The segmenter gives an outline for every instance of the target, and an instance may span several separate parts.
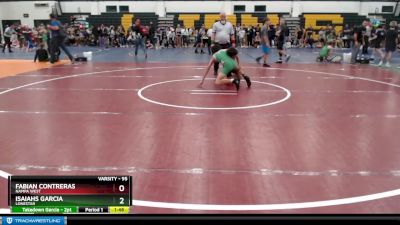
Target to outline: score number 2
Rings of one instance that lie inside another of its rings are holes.
[[[125,192],[125,185],[119,185],[118,187],[118,191],[121,192]],[[125,199],[124,197],[120,197],[119,200],[119,204],[121,205],[125,205]],[[122,178],[121,176],[121,181],[125,182],[129,180],[129,177],[125,176],[123,176]]]
[[[124,192],[125,190],[125,186],[124,185],[120,185],[118,188],[118,189],[120,192]],[[120,205],[124,205],[125,203],[125,199],[122,197],[119,198],[119,203]]]

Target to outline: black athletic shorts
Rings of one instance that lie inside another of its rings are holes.
[[[378,39],[374,39],[371,43],[372,47],[378,49],[382,48],[381,47],[382,40]]]
[[[215,43],[213,47],[212,46],[211,50],[213,54],[217,52],[222,49],[227,49],[232,46],[231,45],[230,43],[223,44]]]
[[[203,45],[208,44],[209,44],[209,39],[202,39],[202,41]]]
[[[278,41],[277,44],[277,49],[280,50],[284,50],[283,47],[284,47],[284,43],[282,41]]]

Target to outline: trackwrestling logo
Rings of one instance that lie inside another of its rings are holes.
[[[5,222],[10,225],[28,225],[47,224],[60,225],[64,225],[64,217],[37,217],[33,216],[31,217],[7,217],[5,218]]]

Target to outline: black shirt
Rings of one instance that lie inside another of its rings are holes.
[[[309,28],[306,30],[306,32],[307,38],[310,39],[312,38],[313,33],[313,29]]]
[[[132,26],[132,32],[136,32],[134,33],[139,34],[143,37],[145,36],[144,31],[143,33],[143,28],[140,24],[139,26]]]
[[[360,26],[355,26],[353,29],[353,34],[357,34],[357,41],[361,43],[362,41],[363,35],[363,31],[364,33],[366,29],[364,28],[366,27]]]
[[[343,36],[347,36],[351,35],[351,29],[347,28],[346,27],[343,31]]]
[[[389,29],[386,34],[386,46],[394,46],[396,45],[396,41],[398,34],[398,32],[397,31],[393,29]]]
[[[268,36],[269,40],[271,40],[275,39],[275,37],[276,31],[274,26],[272,25],[270,25],[270,29],[268,31]]]
[[[48,55],[47,50],[43,49],[38,49],[36,52],[34,60],[35,63],[38,58],[39,62],[40,62],[48,61]]]
[[[298,32],[297,30],[297,39],[301,39],[303,36],[303,30],[299,30]]]
[[[103,31],[100,27],[98,28],[97,29],[97,34],[101,37],[105,36],[103,35]]]
[[[284,41],[285,37],[289,31],[287,27],[288,26],[282,25],[280,28],[280,32],[278,38],[279,41]]]
[[[376,41],[380,43],[381,42],[385,39],[385,37],[386,33],[384,29],[382,29],[378,28],[374,33],[374,34],[376,37]]]
[[[109,32],[107,28],[105,28],[107,27],[103,28],[102,32],[103,36],[109,36]]]
[[[92,32],[92,34],[96,37],[100,36],[99,35],[99,32],[97,27],[93,27]]]
[[[152,26],[150,26],[149,31],[150,36],[153,37],[155,33],[155,28]]]

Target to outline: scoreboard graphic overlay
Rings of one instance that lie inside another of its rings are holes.
[[[49,213],[53,214],[58,213],[62,214],[83,213],[129,213],[129,207],[132,201],[132,176],[10,176],[8,181],[9,183],[9,204],[12,213]]]

